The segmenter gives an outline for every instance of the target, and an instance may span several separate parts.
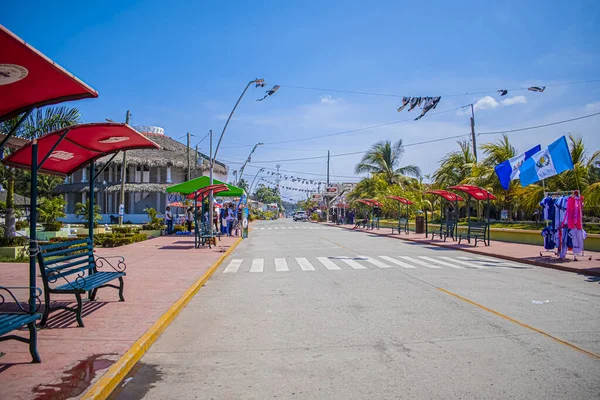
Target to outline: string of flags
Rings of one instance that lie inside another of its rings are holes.
[[[289,175],[291,176],[280,174],[278,175],[278,173],[273,171],[266,171],[266,174],[269,175],[274,176],[279,176],[279,178],[284,180],[289,181],[296,183],[309,184],[315,185],[319,184],[323,184],[327,183],[323,181],[313,180],[307,179]]]
[[[540,93],[545,91],[546,86],[540,87],[536,86],[532,86],[531,88],[530,86],[527,90],[534,92],[540,92]],[[500,97],[504,96],[508,94],[508,90],[504,89],[501,89],[496,91],[502,96]]]
[[[296,188],[282,185],[278,186],[282,189],[284,189],[292,191],[307,193],[313,192],[315,190],[313,189],[306,189]],[[263,181],[272,186],[277,186],[277,184],[271,181],[267,180],[263,178]]]
[[[407,106],[409,112],[418,107],[421,107],[422,111],[420,115],[415,119],[415,121],[420,119],[429,111],[436,108],[442,97],[438,96],[439,97],[402,97],[402,105],[396,110],[399,112],[403,111]]]

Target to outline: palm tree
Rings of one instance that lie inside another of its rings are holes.
[[[79,110],[76,108],[63,107],[50,107],[42,109],[38,109],[30,115],[16,131],[15,136],[31,140],[53,131],[77,124],[80,118]],[[5,237],[9,238],[15,235],[14,193],[15,191],[15,172],[13,168],[7,167],[4,175],[7,193],[5,224]],[[0,133],[7,134],[10,130],[16,126],[20,116],[7,121],[0,123]],[[34,220],[31,225],[35,224]]]
[[[472,152],[470,142],[463,140],[457,142],[461,150],[459,150],[448,153],[440,162],[440,166],[434,173],[432,177],[435,187],[442,188],[462,183],[467,178],[471,176],[473,168],[475,165],[475,159]]]
[[[375,143],[372,147],[363,157],[361,161],[355,168],[356,173],[368,172],[374,175],[382,175],[388,184],[398,183],[402,185],[410,181],[410,177],[418,178],[422,175],[418,166],[411,165],[399,167],[404,151],[402,138],[392,145],[391,140],[382,141]]]

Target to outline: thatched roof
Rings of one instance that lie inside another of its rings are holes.
[[[166,193],[166,188],[172,185],[172,183],[125,183],[124,188],[125,192],[133,192],[152,193],[156,192],[161,193]],[[72,184],[62,184],[57,186],[54,190],[56,194],[89,192],[89,183],[74,183]],[[111,184],[95,184],[95,193],[101,190],[105,190],[109,193],[119,192],[121,188],[121,183],[113,183]]]
[[[161,149],[151,149],[131,150],[127,151],[127,164],[151,167],[165,167],[170,166],[187,169],[187,146],[163,134],[147,133],[142,133],[159,145]],[[209,157],[198,151],[198,166],[195,170],[201,173],[209,170]],[[227,174],[226,165],[218,161],[215,161],[214,171],[219,174]],[[196,153],[194,149],[191,149],[190,160],[193,169],[196,161]],[[112,164],[120,165],[122,162],[122,155],[120,154],[113,159]],[[107,162],[111,157],[107,156],[98,160],[99,164]]]
[[[29,207],[30,203],[30,198],[22,196],[16,193],[14,193],[14,203],[16,207],[22,207],[26,206]],[[0,191],[0,202],[2,202],[6,203],[7,195],[7,190],[2,190],[4,191]]]

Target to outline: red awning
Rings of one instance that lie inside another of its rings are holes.
[[[383,207],[383,205],[381,203],[374,199],[359,199],[354,201],[360,202],[367,205],[371,207]]]
[[[450,192],[446,190],[428,190],[430,191],[425,191],[426,194],[434,194],[442,197],[449,201],[463,201],[464,199],[458,195],[452,192]]]
[[[159,149],[158,145],[126,124],[114,123],[94,123],[77,125],[47,134],[37,139],[38,147],[38,165],[50,151],[52,152],[38,171],[52,174],[63,175],[69,175],[91,161],[122,150],[141,149]],[[3,160],[4,164],[12,167],[30,169],[32,164],[32,157],[31,142],[13,153]],[[66,132],[64,139],[54,148],[56,144]]]
[[[461,191],[468,194],[477,200],[496,200],[496,197],[485,189],[476,186],[470,185],[457,185],[453,186],[447,188],[450,189]]]
[[[226,191],[230,190],[229,189],[225,184],[213,184],[215,185],[210,185],[200,189],[196,192],[189,194],[189,195],[185,197],[189,199],[194,199],[196,196],[201,197],[207,194],[212,190],[214,194]]]
[[[415,204],[409,200],[408,199],[397,196],[387,196],[386,198],[398,201],[399,202],[406,205],[410,205]]]
[[[16,36],[0,24],[0,77],[0,122],[16,116],[30,109],[66,101],[98,97],[97,92]]]

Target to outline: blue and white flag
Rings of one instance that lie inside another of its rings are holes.
[[[552,177],[565,171],[573,169],[573,163],[565,136],[563,136],[547,147],[534,154],[528,159],[524,161],[520,168],[520,179],[522,188],[546,178]]]
[[[505,161],[495,167],[495,171],[504,190],[508,190],[512,180],[519,179],[520,173],[519,169],[523,162],[529,158],[534,154],[541,150],[541,146],[538,145],[524,153]]]

